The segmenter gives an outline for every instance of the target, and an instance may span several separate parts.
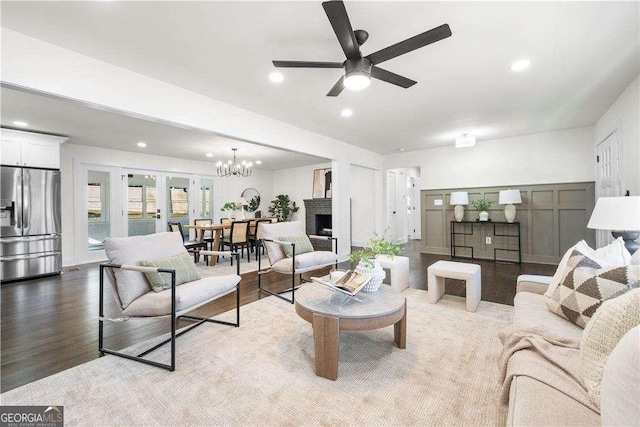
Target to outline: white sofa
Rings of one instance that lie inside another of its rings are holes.
[[[604,395],[611,386],[606,381],[615,382],[612,387],[619,388],[619,381],[612,379],[608,380],[605,374],[602,385],[603,418],[597,413],[570,397],[538,380],[524,376],[517,376],[512,380],[509,395],[508,413],[506,425],[511,426],[583,426],[620,425],[616,418],[620,414],[620,410],[612,410],[608,420],[604,420],[605,414],[604,401],[611,401]],[[580,339],[583,329],[549,311],[544,294],[551,281],[551,277],[543,276],[521,275],[518,279],[516,294],[514,301],[515,315],[514,322],[523,321],[534,322],[565,336]],[[638,360],[640,352],[640,341],[624,347],[626,360]],[[639,415],[640,397],[637,393],[640,385],[630,384],[636,391],[635,396],[636,408],[630,408],[633,420]],[[640,326],[631,331],[638,337]],[[610,357],[605,368],[605,373],[612,362]],[[640,365],[636,362],[635,369],[640,369]],[[638,341],[637,338],[624,338]],[[616,348],[621,347],[623,339]]]

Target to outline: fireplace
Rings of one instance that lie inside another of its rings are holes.
[[[304,200],[305,210],[305,226],[306,234],[330,237],[332,236],[332,198],[319,198],[317,199],[310,199]],[[310,239],[315,250],[332,250],[332,242],[328,240]]]

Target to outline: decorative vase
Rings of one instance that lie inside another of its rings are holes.
[[[372,279],[362,288],[362,291],[369,292],[374,292],[378,291],[382,282],[385,278],[386,274],[384,270],[377,259],[370,259],[374,263],[374,267],[369,267],[360,261],[356,268],[356,272],[362,274],[371,275]]]
[[[483,221],[484,222],[488,221],[489,215],[490,214],[486,211],[481,211],[479,214],[479,221]]]
[[[464,206],[460,205],[456,205],[454,209],[454,212],[455,218],[457,222],[461,222],[463,220],[464,216]]]

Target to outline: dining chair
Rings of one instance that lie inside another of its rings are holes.
[[[199,262],[200,252],[203,250],[207,250],[207,243],[203,241],[191,240],[183,233],[182,224],[179,222],[168,222],[168,231],[173,232],[180,233],[182,238],[184,247],[191,254],[193,254],[195,263]],[[209,257],[205,254],[205,261]]]
[[[247,253],[247,262],[250,262],[249,233],[250,220],[242,220],[240,221],[232,221],[230,231],[228,236],[221,240],[221,244],[223,247],[228,246],[232,252],[238,252],[239,247],[241,251],[241,259],[246,248]],[[233,265],[233,258],[231,258],[231,265]]]
[[[209,250],[213,248],[213,243],[215,239],[213,230],[200,230],[196,229],[196,241],[202,241],[207,242]],[[199,219],[194,219],[194,226],[209,226],[213,224],[213,221],[209,218],[203,218]]]
[[[255,253],[256,261],[257,261],[260,254],[260,246],[262,246],[258,244],[258,235],[261,224],[267,223],[270,224],[272,219],[266,218],[255,220],[254,224],[250,226],[249,240]],[[264,247],[262,247],[262,254],[264,254]]]

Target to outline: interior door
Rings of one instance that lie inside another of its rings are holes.
[[[190,224],[190,212],[194,209],[190,209],[190,177],[184,176],[167,175],[165,178],[165,196],[166,204],[165,209],[167,222],[181,222],[184,235],[189,235],[189,229],[185,227]]]
[[[620,171],[620,162],[618,136],[617,129],[597,145],[596,156],[597,154],[597,176],[596,189],[598,197],[614,197],[622,195]],[[604,246],[613,240],[609,230],[596,230],[596,242],[598,247]]]
[[[162,195],[163,184],[155,172],[146,172],[135,171],[123,174],[125,186],[124,194],[125,200],[125,212],[124,219],[126,223],[123,228],[126,232],[127,236],[147,235],[159,232],[167,231],[167,222],[160,207],[165,198]]]
[[[389,230],[389,236],[394,240],[397,238],[396,233],[396,176],[395,172],[389,171],[387,173],[387,226]]]

